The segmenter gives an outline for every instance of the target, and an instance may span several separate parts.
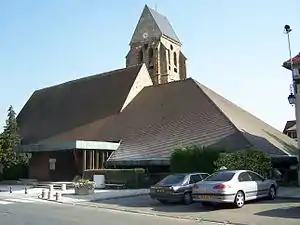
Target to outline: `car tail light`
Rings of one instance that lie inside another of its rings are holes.
[[[214,185],[213,189],[223,189],[230,188],[230,186],[228,185],[223,184],[220,184],[215,186]]]

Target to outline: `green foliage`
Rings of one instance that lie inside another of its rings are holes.
[[[146,174],[145,173],[145,169],[141,168],[135,168],[131,169],[101,169],[85,170],[83,175],[83,179],[87,179],[91,180],[93,179],[93,175],[104,175],[107,183],[120,184],[125,184],[127,188],[143,188],[147,186],[148,184],[148,178]]]
[[[16,114],[14,111],[12,106],[10,106],[8,110],[8,114],[4,128],[3,132],[0,135],[0,164],[3,170],[3,173],[5,173],[9,174],[8,178],[9,177],[14,177],[12,173],[18,173],[20,172],[20,168],[22,168],[26,167],[27,161],[27,156],[24,154],[18,154],[14,152],[14,148],[20,143],[20,138],[18,132],[18,128],[16,118]],[[5,178],[5,174],[3,175]],[[17,177],[17,175],[14,176]]]
[[[222,168],[220,167],[224,166],[228,169],[237,170],[241,169],[250,170],[254,171],[262,175],[267,177],[272,169],[272,165],[270,157],[264,152],[252,149],[245,149],[247,150],[242,150],[232,153],[222,153],[218,159],[217,161],[216,159],[215,166],[218,168]]]
[[[170,160],[170,166],[171,172],[175,173],[194,172],[203,172],[212,173],[216,168],[214,163],[218,158],[221,152],[223,152],[223,149],[208,147],[199,147],[197,145],[181,148],[175,149],[175,150],[172,154]]]

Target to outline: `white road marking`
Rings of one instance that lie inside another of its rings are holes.
[[[13,204],[13,202],[1,201],[0,199],[0,204],[4,205]]]

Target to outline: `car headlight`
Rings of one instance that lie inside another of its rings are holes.
[[[171,189],[172,190],[175,192],[177,192],[180,188],[180,186],[172,186]]]

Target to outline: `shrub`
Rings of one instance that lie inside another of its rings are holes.
[[[75,188],[84,188],[93,189],[95,186],[95,182],[85,179],[80,179],[76,182],[75,183]]]
[[[264,152],[252,149],[245,149],[247,150],[242,150],[232,153],[222,153],[219,158],[215,161],[215,165],[218,169],[224,166],[228,169],[235,170],[251,170],[256,172],[264,176],[268,177],[272,168],[272,165],[270,157]]]
[[[93,175],[104,175],[105,177],[106,183],[125,183],[128,189],[129,188],[140,188],[148,186],[148,184],[147,177],[145,173],[145,169],[141,168],[135,168],[131,169],[103,169],[89,170],[85,170],[83,176],[84,179],[92,180],[93,179]]]
[[[218,158],[223,149],[208,147],[200,147],[193,145],[195,146],[191,146],[177,149],[172,153],[170,160],[170,168],[172,173],[197,172],[203,172],[212,173],[216,168],[214,163]]]

